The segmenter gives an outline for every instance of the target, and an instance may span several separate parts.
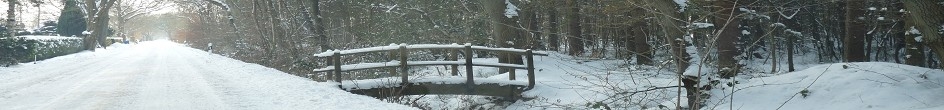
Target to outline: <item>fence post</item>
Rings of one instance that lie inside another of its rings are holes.
[[[399,51],[388,51],[388,57],[389,59],[388,60],[396,59],[400,58],[396,55],[399,54]],[[390,67],[389,69],[390,77],[392,77],[398,75],[397,69],[400,67]]]
[[[408,81],[409,67],[407,61],[408,51],[406,47],[401,45],[398,50],[400,53],[399,59],[400,61],[400,72],[402,84],[407,84],[410,82]]]
[[[527,90],[529,90],[533,88],[535,84],[535,69],[533,57],[534,55],[532,50],[528,49],[526,52],[527,68],[528,72],[527,77],[528,75],[528,86]]]
[[[342,62],[341,61],[341,56],[339,50],[332,55],[332,58],[334,66],[334,81],[335,81],[340,84],[341,82],[341,71],[342,73],[341,66]]]
[[[466,75],[467,79],[466,83],[467,87],[467,94],[473,94],[474,92],[474,86],[475,86],[473,78],[473,68],[472,58],[473,50],[470,42],[465,45],[465,57]]]
[[[459,52],[458,49],[448,49],[452,52],[450,52],[449,60],[452,61],[458,61],[458,56]],[[451,75],[453,76],[457,76],[458,74],[458,66],[457,64],[453,64],[452,66],[451,64]]]
[[[333,55],[324,60],[325,61],[325,65],[326,69],[328,67],[334,66],[334,58],[335,56]],[[332,71],[326,71],[325,74],[327,76],[323,77],[325,81],[331,81],[331,77],[332,79],[333,77],[334,72]]]
[[[520,56],[518,56],[515,54],[511,52],[505,52],[498,52],[501,57],[501,54],[504,53],[505,57],[506,59],[507,57],[506,61],[510,61],[507,63],[514,64],[514,62],[511,62],[513,60],[517,58],[520,58]],[[509,70],[508,72],[509,80],[515,80],[516,78],[516,69],[514,68],[501,67],[502,69]],[[513,58],[509,56],[514,56],[514,58]]]

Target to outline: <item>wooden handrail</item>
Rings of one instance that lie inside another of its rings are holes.
[[[401,66],[400,61],[390,61],[392,62],[376,63],[365,63],[355,64],[341,65],[342,69],[341,70],[342,72],[347,71],[363,70],[368,69],[384,68],[393,67],[397,67]],[[425,66],[446,65],[468,65],[463,61],[408,61],[406,66]],[[510,64],[498,63],[490,63],[472,62],[472,66],[496,67],[501,67],[517,69],[528,69],[527,65]],[[334,66],[327,68],[314,69],[313,72],[321,72],[334,71]],[[345,67],[352,67],[349,69],[345,69]]]
[[[320,57],[327,57],[331,56],[336,53],[340,53],[342,55],[362,54],[369,53],[381,52],[392,51],[396,50],[404,46],[408,49],[413,50],[417,50],[440,49],[465,49],[465,45],[452,44],[451,45],[437,44],[415,44],[413,45],[394,45],[374,47],[362,48],[347,50],[338,50],[328,51],[316,54],[313,54],[313,56]],[[472,46],[472,49],[476,51],[485,51],[502,52],[515,53],[513,54],[525,55],[527,50],[523,49],[505,48],[494,48],[482,46]],[[532,52],[531,54],[535,55],[544,56],[548,56],[548,54],[539,52]],[[466,44],[467,45],[471,44]]]
[[[528,84],[526,90],[532,89],[535,83],[534,76],[534,69],[533,55],[547,56],[547,54],[541,53],[536,53],[531,50],[526,50],[506,48],[491,48],[479,46],[473,46],[467,43],[466,45],[433,45],[429,44],[413,45],[395,45],[379,47],[363,48],[358,50],[332,51],[324,53],[314,54],[318,57],[328,57],[327,63],[333,66],[313,70],[313,72],[333,72],[328,74],[328,78],[333,78],[333,81],[340,83],[342,80],[341,73],[347,71],[394,67],[398,67],[399,71],[392,70],[389,72],[398,72],[401,78],[402,84],[409,84],[408,76],[410,66],[448,65],[452,67],[452,76],[458,75],[458,65],[465,65],[468,90],[470,94],[474,92],[473,66],[479,66],[505,68],[520,69],[524,69],[528,70]],[[487,63],[471,61],[474,50],[505,52],[519,54],[525,56],[528,64]],[[380,52],[389,51],[390,55],[397,54],[398,61],[375,63],[363,63],[343,65],[340,60],[342,56],[363,53]],[[409,51],[418,49],[446,49],[452,52],[447,60],[450,61],[408,61]],[[458,56],[460,49],[463,52],[465,61],[458,61]],[[509,77],[514,77],[513,73],[509,73]],[[392,49],[394,46],[399,48]],[[511,81],[515,78],[509,78]],[[459,48],[456,46],[462,46]]]

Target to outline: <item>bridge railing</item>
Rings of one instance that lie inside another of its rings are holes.
[[[478,66],[493,67],[515,69],[523,69],[527,70],[528,82],[527,89],[533,88],[535,84],[535,78],[534,55],[547,56],[547,54],[529,50],[509,48],[495,48],[480,46],[474,46],[468,43],[464,45],[454,44],[449,45],[437,44],[418,44],[408,45],[404,44],[374,47],[346,50],[336,50],[315,54],[316,57],[327,57],[326,63],[332,65],[322,68],[312,70],[317,73],[324,72],[329,72],[326,76],[339,84],[342,80],[341,73],[348,71],[370,69],[394,67],[399,67],[399,74],[401,78],[402,84],[409,84],[409,67],[414,66],[424,66],[447,65],[451,66],[451,75],[458,76],[458,65],[465,65],[466,80],[466,84],[474,85],[472,66]],[[472,60],[474,51],[504,52],[521,55],[525,56],[526,64],[501,63],[493,62],[476,62]],[[352,64],[343,64],[340,60],[342,56],[347,55],[367,53],[373,52],[386,52],[398,56],[398,60],[387,62],[362,63]],[[448,61],[408,61],[407,59],[411,50],[431,50],[434,49],[442,49],[451,51],[449,56]],[[515,70],[509,71],[509,80],[515,80]],[[464,57],[464,61],[459,61],[458,56],[460,49]],[[395,74],[397,71],[390,71]]]

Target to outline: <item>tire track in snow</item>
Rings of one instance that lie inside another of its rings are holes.
[[[114,109],[119,101],[120,97],[126,97],[134,94],[129,88],[134,86],[136,79],[140,78],[141,74],[140,71],[132,71],[125,68],[128,68],[138,66],[137,64],[152,64],[154,63],[142,62],[145,59],[138,59],[125,63],[113,63],[115,68],[103,68],[93,72],[99,73],[83,81],[78,85],[75,86],[53,102],[45,106],[55,109],[73,109],[77,108],[88,109]],[[136,63],[136,65],[130,65],[131,62]]]
[[[198,69],[189,64],[194,60],[185,59],[194,55],[186,53],[172,53],[166,49],[178,49],[187,47],[170,47],[158,51],[160,57],[157,66],[147,76],[144,80],[145,84],[141,85],[141,89],[138,90],[139,94],[135,95],[136,100],[126,107],[134,108],[169,109],[226,109],[227,105],[216,94],[216,90],[213,89],[205,78],[201,74]]]

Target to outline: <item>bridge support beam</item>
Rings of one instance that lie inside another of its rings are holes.
[[[489,84],[485,84],[475,85],[475,93],[471,94],[466,93],[463,89],[465,84],[443,84],[437,83],[423,82],[421,83],[413,83],[403,84],[399,87],[375,88],[369,89],[347,90],[352,93],[369,96],[377,98],[383,98],[408,95],[476,95],[489,96],[502,97],[512,101],[522,98],[521,94],[526,87],[522,85],[511,85]]]

